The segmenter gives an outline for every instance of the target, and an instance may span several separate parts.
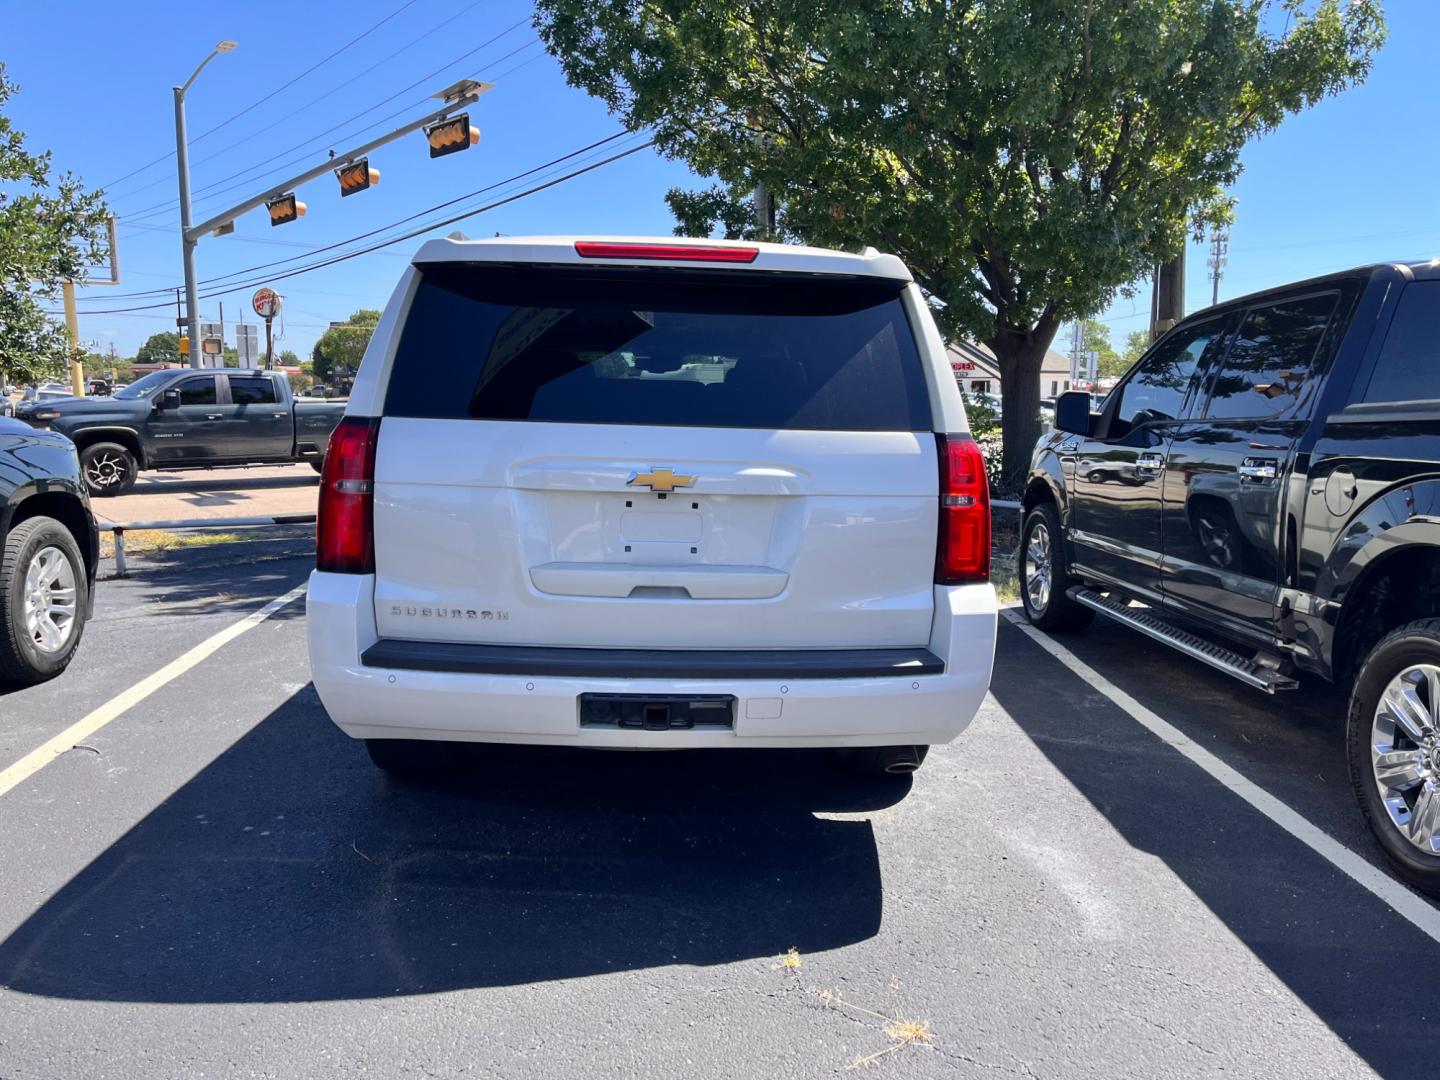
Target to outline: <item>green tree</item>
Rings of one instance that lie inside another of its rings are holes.
[[[1125,348],[1121,357],[1122,365],[1121,371],[1115,374],[1122,374],[1140,358],[1149,347],[1150,343],[1150,336],[1148,330],[1131,331],[1127,336]]]
[[[726,239],[736,240],[755,238],[756,232],[752,207],[746,202],[731,197],[730,193],[723,185],[714,185],[696,192],[675,187],[666,193],[665,200],[677,222],[673,232],[678,236],[699,237],[711,237],[717,234]]]
[[[1123,373],[1124,368],[1111,342],[1109,329],[1106,324],[1096,319],[1086,319],[1083,324],[1082,342],[1083,352],[1097,352],[1097,376],[1106,377]]]
[[[381,315],[380,311],[373,309],[362,309],[353,313],[344,325],[330,327],[317,341],[312,350],[312,371],[317,380],[328,384],[340,368],[353,370],[357,368]]]
[[[292,350],[282,350],[278,357],[278,361],[280,365],[288,368],[300,366],[301,362],[297,354]]]
[[[56,301],[64,281],[85,282],[88,267],[101,261],[105,254],[107,213],[101,192],[87,192],[69,171],[52,178],[50,152],[32,153],[25,149],[25,136],[0,112],[0,378],[17,383],[37,382],[64,371],[70,347],[64,330],[41,305]],[[4,63],[0,63],[0,110],[19,89],[6,76]]]
[[[920,4],[891,0],[607,0],[538,0],[538,31],[572,83],[600,97],[630,130],[648,130],[661,151],[720,181],[734,203],[761,179],[781,200],[785,232],[811,243],[848,248],[870,243],[899,255],[933,298],[947,337],[974,336],[996,353],[1003,380],[1004,467],[1011,476],[1027,463],[1038,429],[1038,371],[1061,322],[1095,313],[1160,261],[1180,251],[1188,226],[1228,216],[1224,190],[1238,175],[1243,145],[1292,114],[1363,79],[1385,33],[1379,0],[995,0]]]
[[[153,334],[141,345],[136,355],[135,362],[141,364],[178,363],[181,359],[179,351],[179,335],[175,332],[166,331]]]

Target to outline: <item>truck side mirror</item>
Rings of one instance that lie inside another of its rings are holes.
[[[1093,421],[1091,410],[1091,395],[1086,391],[1071,390],[1062,394],[1056,399],[1054,427],[1060,431],[1087,436],[1092,435]]]
[[[169,388],[163,390],[156,401],[156,408],[161,411],[179,408],[181,404],[181,396],[178,388]]]

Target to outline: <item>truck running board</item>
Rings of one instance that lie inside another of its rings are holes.
[[[1297,688],[1297,680],[1224,647],[1161,620],[1145,609],[1135,608],[1090,589],[1077,586],[1069,589],[1067,593],[1071,599],[1213,667],[1251,686],[1269,693]]]

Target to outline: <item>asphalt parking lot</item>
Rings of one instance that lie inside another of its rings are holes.
[[[261,562],[221,549],[174,551],[125,580],[105,581],[75,667],[57,682],[0,698],[0,1078],[378,1076],[830,1076],[893,1046],[885,1018],[927,1022],[929,1037],[871,1059],[876,1074],[924,1077],[1435,1077],[1440,1006],[1440,910],[1388,878],[1354,807],[1342,758],[1338,700],[1320,685],[1273,701],[1122,630],[1098,625],[1053,655],[1018,627],[1003,623],[991,699],[970,729],[910,779],[857,785],[811,754],[478,753],[466,774],[422,787],[387,781],[327,719],[307,681],[302,599],[272,604],[304,582],[309,560],[302,540],[267,546]],[[78,739],[66,732],[81,719],[114,717]]]

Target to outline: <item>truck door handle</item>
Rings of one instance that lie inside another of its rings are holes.
[[[1155,475],[1164,467],[1165,461],[1164,455],[1157,453],[1142,453],[1137,456],[1135,465],[1137,474]]]
[[[1237,471],[1242,478],[1259,482],[1277,480],[1279,473],[1277,459],[1245,458]]]
[[[271,415],[275,418],[287,418],[290,414],[286,412],[276,412]]]
[[[206,414],[206,419],[211,420],[217,420],[223,418],[223,414],[217,414]]]

